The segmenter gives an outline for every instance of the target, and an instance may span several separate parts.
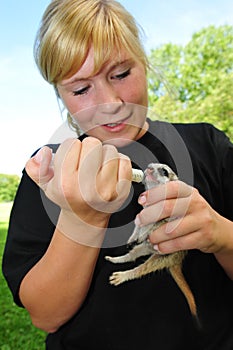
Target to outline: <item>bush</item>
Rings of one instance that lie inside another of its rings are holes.
[[[13,201],[19,184],[20,179],[19,176],[15,175],[0,174],[0,202],[9,202]]]

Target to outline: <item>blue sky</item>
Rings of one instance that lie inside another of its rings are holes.
[[[52,87],[41,78],[34,63],[32,51],[35,35],[43,12],[50,0],[39,0],[35,1],[29,0],[8,0],[1,3],[0,36],[0,134],[0,173],[9,173],[20,174],[26,161],[33,151],[50,140],[52,135],[62,123],[62,119]],[[139,24],[145,29],[145,46],[148,52],[153,48],[168,42],[179,44],[185,44],[190,40],[193,33],[212,24],[217,26],[225,24],[233,25],[233,0],[228,0],[135,0],[119,0],[133,14]]]

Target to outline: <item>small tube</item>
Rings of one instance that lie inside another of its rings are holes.
[[[143,181],[144,177],[144,174],[142,170],[132,168],[132,181],[135,182],[139,183]]]

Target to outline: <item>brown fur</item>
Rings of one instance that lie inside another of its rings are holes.
[[[129,239],[128,243],[137,242],[137,243],[126,255],[115,257],[106,256],[105,259],[113,263],[122,263],[130,261],[134,261],[139,257],[149,255],[148,259],[143,263],[132,269],[124,271],[119,271],[115,272],[110,276],[109,280],[111,284],[116,286],[124,282],[138,278],[150,273],[161,270],[166,269],[168,270],[183,293],[188,303],[192,315],[197,318],[197,310],[195,300],[191,290],[184,277],[182,270],[182,263],[188,251],[180,251],[169,254],[163,255],[154,249],[152,245],[147,239],[150,233],[157,229],[162,224],[170,220],[169,218],[159,222],[142,227],[138,227],[136,226],[133,233]],[[178,179],[176,175],[168,166],[163,164],[150,163],[144,173],[144,181],[146,189],[148,189],[158,185],[169,181],[173,181]]]

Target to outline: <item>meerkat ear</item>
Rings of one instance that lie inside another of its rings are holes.
[[[158,167],[158,171],[161,176],[169,178],[169,174],[168,170],[164,167],[160,167],[159,169]]]
[[[174,181],[178,180],[178,177],[173,171],[170,175],[170,181]]]

